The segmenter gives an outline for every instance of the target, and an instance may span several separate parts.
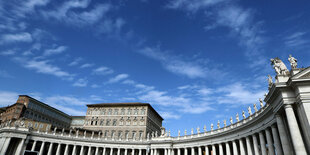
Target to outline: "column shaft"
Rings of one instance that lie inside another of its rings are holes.
[[[257,137],[254,133],[254,135],[252,135],[254,147],[254,153],[255,155],[259,155],[259,150]]]
[[[90,146],[88,147],[88,151],[87,155],[91,155],[91,153],[92,147]]]
[[[238,150],[237,145],[235,140],[232,141],[233,145],[233,155],[238,155]]]
[[[73,146],[72,155],[76,155],[76,145]]]
[[[118,150],[117,155],[120,155],[120,148],[118,148]],[[140,153],[139,155],[141,155]]]
[[[275,147],[277,154],[278,155],[283,155],[282,147],[281,146],[279,137],[278,132],[276,128],[276,125],[273,125],[271,126],[273,138]]]
[[[184,148],[184,155],[188,155],[188,151],[187,148]]]
[[[216,155],[216,148],[214,144],[212,146],[212,155]]]
[[[65,151],[64,150],[64,155],[68,155],[68,150],[69,144],[66,144]]]
[[[181,155],[181,151],[179,147],[177,150],[178,150],[177,153],[178,151],[177,155]]]
[[[253,155],[251,143],[249,136],[247,136],[246,139],[246,145],[247,151],[247,155]]]
[[[39,155],[43,155],[45,143],[46,142],[42,142],[40,149]]]
[[[246,154],[243,141],[242,139],[239,139],[240,153],[240,155],[246,155]]]
[[[288,139],[288,135],[286,131],[289,130],[285,128],[282,117],[281,115],[276,115],[276,117],[278,129],[279,134],[283,150],[284,155],[293,155],[293,150],[290,143]]]
[[[195,155],[195,151],[193,146],[191,149],[191,155]]]
[[[202,151],[201,146],[198,146],[198,155],[202,155]]]
[[[61,145],[61,143],[59,143],[57,147],[56,154],[56,155],[60,155]]]
[[[167,155],[167,149],[164,149],[164,155]]]
[[[32,146],[31,151],[35,151],[35,149],[37,141],[34,141]]]
[[[84,155],[84,147],[86,146],[81,146],[80,155]]]
[[[110,151],[110,155],[113,155],[113,148],[111,148]]]
[[[259,136],[261,149],[261,154],[263,155],[267,155],[266,148],[266,144],[264,136],[262,132],[263,131],[259,132]]]
[[[25,139],[21,139],[21,140],[18,146],[16,151],[16,155],[20,155],[23,154],[23,146],[25,142]]]
[[[219,155],[224,155],[223,147],[221,143],[219,145]]]
[[[225,146],[226,144],[226,155],[231,155],[230,147],[229,142],[226,142]]]
[[[285,105],[285,110],[287,118],[289,130],[291,135],[291,137],[293,144],[294,149],[296,154],[300,155],[304,155],[308,154],[306,152],[304,143],[302,139],[299,127],[295,116],[294,111],[292,107],[292,105]]]
[[[135,149],[132,149],[132,155],[135,155]]]
[[[5,154],[7,151],[7,149],[9,146],[11,139],[12,138],[8,137],[6,138],[5,139],[4,144],[1,150],[0,154]]]
[[[106,155],[106,148],[103,148],[103,150],[102,155]],[[127,154],[126,153],[126,155],[127,155]]]
[[[205,155],[209,155],[209,150],[208,146],[205,146]]]
[[[48,154],[46,155],[52,155],[52,151],[53,143],[50,143],[48,151]]]
[[[127,151],[128,151],[126,147],[125,150],[124,155],[127,155]]]
[[[275,155],[275,151],[273,146],[272,137],[270,132],[268,128],[265,130],[265,131],[267,139],[268,149],[269,155]]]

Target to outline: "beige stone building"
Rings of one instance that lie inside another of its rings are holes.
[[[119,139],[133,139],[137,140],[148,137],[147,136],[148,133],[150,137],[152,134],[159,134],[161,129],[162,125],[163,118],[155,111],[149,103],[111,103],[91,104],[87,105],[88,109],[85,118],[85,122],[83,128],[85,129],[102,131],[102,136],[106,138]]]

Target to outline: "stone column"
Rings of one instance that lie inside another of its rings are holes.
[[[45,143],[46,142],[42,142],[40,149],[39,155],[43,155]]]
[[[0,153],[0,154],[4,154],[3,155],[7,152],[7,149],[10,143],[11,139],[11,137],[7,137],[6,139],[5,137],[5,141]]]
[[[35,149],[37,141],[34,141],[32,146],[31,151],[35,151]]]
[[[81,146],[80,155],[84,155],[84,147],[86,146]]]
[[[251,142],[249,138],[249,136],[247,136],[246,139],[246,145],[247,151],[247,155],[253,155],[252,149]]]
[[[65,148],[64,155],[68,155],[69,144],[66,144]]]
[[[205,155],[209,155],[209,150],[208,146],[205,146]]]
[[[238,155],[238,150],[237,145],[235,140],[232,141],[233,147],[233,155]]]
[[[111,148],[110,151],[110,155],[113,155],[113,148]],[[90,154],[89,153],[89,155],[90,155]]]
[[[61,145],[61,143],[59,143],[57,147],[56,154],[56,155],[60,155]]]
[[[181,155],[181,151],[179,147],[177,150],[177,155]]]
[[[19,143],[17,148],[16,151],[16,155],[21,155],[23,152],[23,146],[25,142],[25,139],[21,139],[20,143]]]
[[[99,147],[97,147],[96,146],[95,155],[98,155],[99,151]]]
[[[164,151],[164,155],[167,155],[167,149],[165,147]]]
[[[212,146],[212,155],[216,155],[216,148],[214,143]]]
[[[120,155],[120,148],[118,148],[117,155]],[[140,153],[139,155],[141,155]]]
[[[254,147],[254,153],[255,155],[259,155],[259,150],[257,137],[254,133],[254,135],[252,135]]]
[[[52,151],[53,143],[51,142],[49,146],[48,152],[47,155],[52,155]]]
[[[268,149],[269,155],[275,155],[275,151],[273,146],[272,137],[270,132],[268,128],[266,129],[265,130],[265,131],[267,139]]]
[[[291,137],[293,144],[294,149],[296,154],[300,155],[304,155],[308,154],[306,152],[304,143],[302,139],[299,127],[295,116],[294,111],[292,107],[292,105],[285,105],[284,107],[288,124],[289,129],[291,136]]]
[[[266,145],[264,136],[261,130],[259,133],[260,144],[261,148],[261,154],[263,155],[267,155],[266,149]]]
[[[72,155],[76,155],[76,145],[73,145]]]
[[[184,148],[184,155],[188,155],[188,151],[187,148]]]
[[[201,146],[198,146],[198,155],[202,155],[202,151]]]
[[[223,147],[221,143],[219,145],[219,155],[224,155]]]
[[[284,155],[293,155],[292,149],[293,150],[288,139],[288,135],[286,131],[286,129],[284,125],[283,120],[281,116],[282,115],[277,114],[276,117],[278,129],[279,133],[282,146]]]
[[[195,155],[195,151],[193,146],[191,149],[191,155]]]
[[[292,148],[290,143],[288,139],[288,135],[287,135],[285,126],[284,125],[283,120],[281,115],[278,114],[276,115],[278,128],[281,142],[283,150],[283,153],[286,155],[293,155],[293,148]]]
[[[106,155],[106,148],[104,146],[103,150],[102,155]]]
[[[135,149],[133,147],[132,151],[132,155],[135,155]]]
[[[246,154],[243,141],[242,139],[239,139],[240,153],[240,155],[246,155]]]
[[[230,147],[229,142],[227,142],[225,143],[226,147],[226,155],[231,155]]]
[[[276,128],[276,125],[275,124],[271,126],[273,138],[275,147],[277,154],[278,155],[283,155],[282,147],[281,146],[279,137],[278,132]]]
[[[171,149],[169,148],[166,150],[168,151],[168,155],[171,155]],[[141,154],[140,153],[140,155],[141,155]]]
[[[157,149],[155,147],[154,151],[154,155],[157,155]]]
[[[125,148],[124,155],[127,155],[127,150],[128,152],[127,148]]]
[[[87,155],[91,155],[91,153],[92,147],[90,146],[88,147],[88,151]]]

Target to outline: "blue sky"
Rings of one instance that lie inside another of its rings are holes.
[[[19,94],[27,94],[61,110],[71,115],[85,115],[86,108],[85,104],[108,102],[149,102],[165,118],[164,125],[175,136],[178,130],[190,129],[206,125],[209,130],[211,124],[232,117],[258,102],[267,91],[267,74],[275,75],[268,59],[279,56],[286,64],[290,68],[287,60],[289,53],[298,59],[299,67],[310,66],[309,58],[310,54],[309,38],[310,14],[309,1],[276,1],[198,0],[138,0],[134,1],[124,0],[103,1],[79,0],[58,1],[44,0],[14,0],[0,2],[0,106],[6,106],[15,102]]]

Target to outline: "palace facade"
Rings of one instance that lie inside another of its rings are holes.
[[[204,127],[202,130],[198,128],[190,131],[179,132],[176,136],[172,136],[161,127],[161,123],[155,122],[163,120],[149,104],[137,103],[123,103],[116,106],[111,105],[97,104],[88,105],[87,116],[71,117],[71,128],[63,128],[52,125],[51,129],[41,130],[35,129],[25,125],[25,120],[21,119],[17,119],[11,122],[2,122],[0,130],[0,155],[36,153],[40,155],[122,155],[305,155],[310,154],[310,67],[304,68],[297,68],[297,60],[290,56],[291,69],[289,71],[283,62],[279,58],[271,59],[272,65],[276,72],[275,81],[270,75],[268,78],[268,92],[262,100],[247,109],[246,116],[244,110],[242,116],[231,117],[229,122],[218,122],[216,126]],[[136,131],[132,136],[118,136],[118,130],[123,131]],[[109,132],[115,130],[114,135],[105,136],[105,129]],[[136,138],[141,130],[143,133],[140,138]],[[154,124],[148,127],[149,121],[153,121]],[[129,116],[128,126],[125,125]]]

